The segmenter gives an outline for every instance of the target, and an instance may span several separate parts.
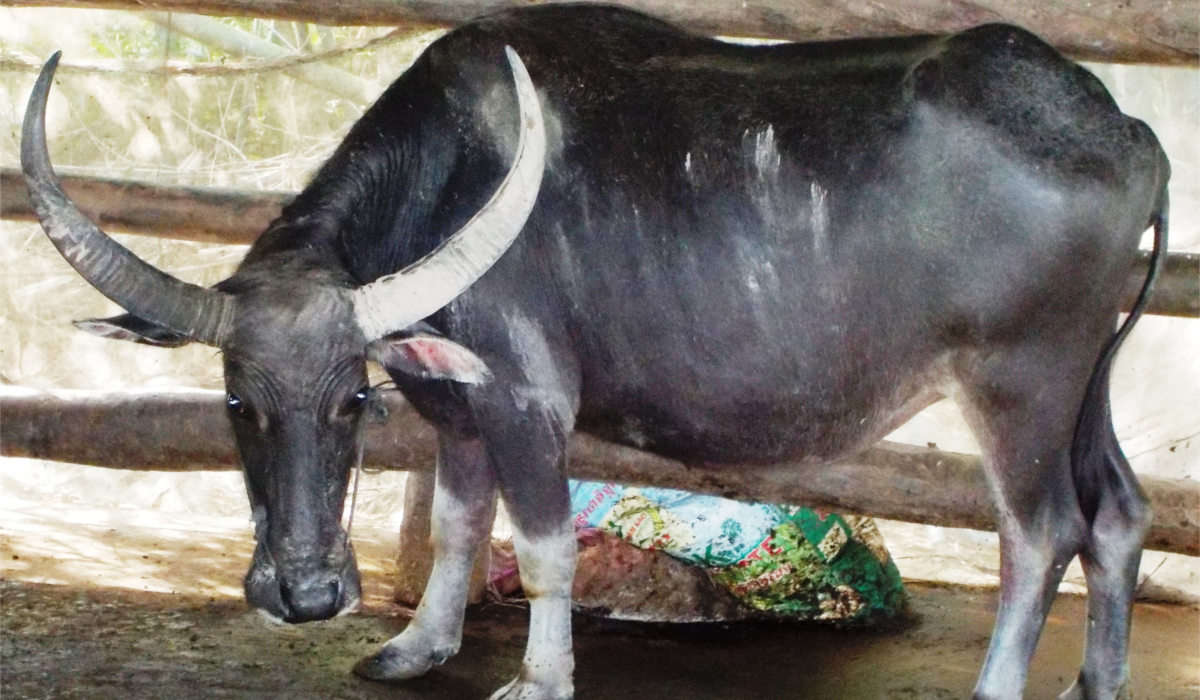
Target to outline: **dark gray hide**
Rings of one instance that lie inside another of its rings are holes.
[[[250,602],[291,620],[324,618],[343,608],[356,584],[353,560],[337,522],[358,442],[365,359],[377,359],[442,438],[433,530],[438,559],[425,599],[407,630],[357,669],[370,678],[416,676],[457,651],[470,556],[487,532],[486,507],[498,487],[512,516],[531,612],[531,633],[522,674],[496,698],[561,698],[572,694],[568,596],[574,553],[563,468],[567,435],[575,429],[719,470],[798,459],[813,469],[866,447],[942,396],[959,403],[982,447],[1000,521],[1004,587],[996,628],[974,697],[1019,699],[1029,661],[1064,567],[1078,553],[1086,566],[1091,608],[1083,670],[1065,698],[1125,698],[1129,612],[1148,508],[1112,432],[1106,388],[1123,281],[1143,230],[1156,224],[1158,248],[1165,247],[1167,160],[1146,125],[1121,114],[1098,80],[1022,29],[992,25],[950,36],[746,48],[688,35],[639,14],[599,7],[546,7],[504,13],[463,26],[433,44],[360,121],[310,185],[254,246],[236,275],[216,287],[237,309],[222,338],[233,421],[260,527],[260,547],[246,585]],[[475,285],[420,325],[378,341],[356,327],[352,290],[414,263],[467,222],[495,191],[513,159],[519,113],[502,47],[508,44],[527,64],[546,120],[545,174],[535,206],[514,246]],[[190,334],[151,334],[115,318],[100,326],[162,344]]]

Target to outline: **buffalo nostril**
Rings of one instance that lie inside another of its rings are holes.
[[[324,576],[314,576],[307,580],[291,580],[283,577],[279,583],[280,597],[286,612],[285,621],[295,623],[327,619],[336,615],[340,609],[341,586],[337,578],[329,579]]]
[[[279,582],[280,593],[282,601],[286,607],[290,608],[293,595],[292,593],[293,589],[288,580],[284,579]]]

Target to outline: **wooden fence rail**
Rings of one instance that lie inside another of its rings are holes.
[[[858,0],[621,0],[583,0],[621,5],[641,10],[698,33],[799,41],[904,35],[948,33],[988,22],[1005,21],[1032,29],[1065,54],[1081,60],[1152,63],[1195,66],[1200,55],[1200,5],[1194,0],[1166,2],[1131,2],[1127,0],[890,0],[881,3]],[[528,0],[259,0],[8,0],[8,6],[51,6],[142,11],[149,10],[312,22],[321,24],[454,26],[477,16],[512,7],[529,6]]]
[[[767,466],[707,468],[671,460],[576,432],[570,444],[568,475],[576,479],[675,488],[749,501],[800,504],[836,511],[942,526],[995,530],[995,518],[979,457],[886,442],[831,467],[817,468],[785,463]],[[192,390],[160,393],[43,392],[7,387],[0,391],[0,455],[36,458],[123,469],[165,471],[236,469],[237,459],[221,392]],[[364,464],[368,467],[422,472],[432,469],[436,451],[435,431],[396,393],[385,398],[388,418],[367,427]],[[1173,479],[1140,478],[1156,512],[1146,548],[1200,556],[1200,482]]]
[[[92,177],[63,175],[61,179],[66,193],[73,198],[80,209],[106,231],[211,243],[251,244],[295,197],[295,192],[250,192],[228,189],[173,186],[158,186],[140,182]],[[23,174],[17,168],[0,168],[0,218],[21,221],[37,221],[29,200]]]
[[[76,176],[63,176],[63,184],[66,191],[89,217],[107,230],[205,242],[243,244],[251,243],[294,197],[296,193],[248,192],[227,189],[157,186],[128,181]],[[1171,252],[1148,311],[1152,314],[1200,318],[1200,255]],[[0,218],[35,221],[22,174],[18,169],[4,168],[0,170]],[[1130,307],[1145,277],[1148,254],[1141,253],[1126,282],[1126,311]]]

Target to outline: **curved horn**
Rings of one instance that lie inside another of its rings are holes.
[[[23,124],[21,160],[31,202],[44,230],[68,263],[96,289],[134,315],[206,344],[219,345],[233,314],[233,299],[228,295],[181,281],[151,266],[105,234],[80,211],[65,193],[51,165],[46,143],[44,119],[48,94],[61,52],[57,52],[45,64],[32,91]]]
[[[511,47],[505,48],[513,74],[520,108],[519,135],[516,158],[507,175],[492,197],[472,219],[431,253],[398,273],[383,277],[355,291],[354,302],[357,321],[368,340],[374,340],[425,318],[452,301],[487,271],[511,245],[521,231],[535,203],[543,174],[546,143],[542,114],[533,84],[522,61]]]

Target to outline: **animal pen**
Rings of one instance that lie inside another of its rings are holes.
[[[239,469],[225,412],[219,359],[208,348],[162,349],[108,342],[76,332],[69,321],[109,314],[116,308],[66,269],[35,223],[17,161],[20,120],[35,73],[51,50],[66,49],[47,127],[66,190],[89,216],[144,258],[201,285],[221,279],[372,101],[445,28],[516,2],[269,3],[199,0],[63,2],[16,0],[0,10],[0,83],[6,105],[0,188],[4,301],[0,321],[0,451],[3,455],[4,683],[15,694],[86,697],[115,687],[132,697],[268,696],[277,689],[353,697],[484,697],[496,683],[474,678],[466,663],[448,666],[438,687],[381,688],[350,680],[349,665],[388,635],[391,596],[414,604],[429,573],[428,522],[437,436],[394,391],[367,431],[354,537],[368,539],[368,617],[297,633],[254,626],[230,641],[212,630],[245,623],[228,582],[196,587],[169,574],[206,577],[199,566],[168,562],[116,585],[186,591],[176,611],[170,598],[124,598],[104,586],[114,569],[145,566],[139,559],[92,567],[51,531],[78,525],[100,544],[127,525],[152,540],[154,528],[205,530],[204,516],[247,517]],[[1200,133],[1200,6],[1195,1],[1144,8],[1130,3],[1075,1],[875,4],[756,1],[681,4],[646,0],[625,3],[702,34],[789,41],[949,32],[991,20],[1024,25],[1097,73],[1126,112],[1150,122],[1172,159],[1172,244],[1151,306],[1118,360],[1113,391],[1118,434],[1155,511],[1140,575],[1143,597],[1189,608],[1147,607],[1135,621],[1160,638],[1135,638],[1135,687],[1144,697],[1195,698],[1200,690],[1200,651],[1194,647],[1200,589],[1200,418],[1194,398],[1200,394]],[[616,625],[580,639],[580,697],[624,697],[649,687],[681,697],[737,697],[740,685],[769,697],[947,697],[969,687],[983,650],[976,639],[954,661],[970,671],[935,669],[905,677],[905,660],[882,663],[895,678],[883,678],[845,661],[910,644],[937,649],[937,627],[954,628],[953,609],[965,616],[991,614],[996,565],[995,520],[977,449],[956,412],[943,403],[921,414],[888,440],[831,470],[800,477],[786,469],[711,472],[578,433],[570,444],[571,478],[681,489],[749,501],[799,504],[879,518],[905,577],[983,587],[944,589],[913,583],[922,628],[895,639],[804,631],[825,650],[798,648],[790,630],[756,627],[714,644],[678,631],[665,632],[695,663],[671,661],[660,685],[612,685],[606,674],[654,676],[657,665],[621,654],[651,634]],[[467,630],[483,674],[509,677],[520,652],[487,642],[509,634],[508,609],[501,605],[480,611]],[[87,667],[36,655],[37,643],[66,651],[70,631],[85,638],[92,627],[137,649]],[[782,685],[759,691],[763,670],[713,680],[707,666],[757,662],[738,651],[753,635],[768,642],[753,652],[773,665],[797,664],[806,690]],[[235,567],[213,552],[152,543],[146,560],[179,557],[230,571],[245,565],[249,533],[226,530],[209,543],[241,550]],[[1081,626],[1046,632],[1073,645],[1054,669],[1075,668]],[[1053,697],[1067,686],[1045,675],[1026,697]],[[1145,251],[1127,281],[1130,304],[1145,276]],[[108,616],[140,611],[147,621],[122,627]],[[77,685],[45,675],[57,662],[63,675],[83,672]],[[204,667],[227,648],[238,666]],[[1079,621],[1081,606],[1068,599],[1061,617]],[[1082,576],[1071,571],[1063,590],[1081,592]],[[134,644],[149,629],[159,649]],[[52,583],[58,587],[23,589],[24,582]],[[870,680],[829,680],[859,673]]]

